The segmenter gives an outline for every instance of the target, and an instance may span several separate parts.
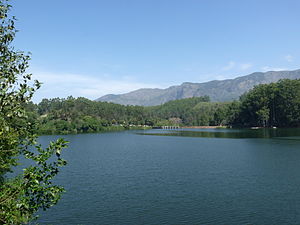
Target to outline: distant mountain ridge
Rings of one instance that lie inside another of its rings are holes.
[[[257,72],[244,76],[238,77],[234,79],[217,80],[201,83],[194,83],[186,82],[176,86],[172,86],[166,89],[150,88],[139,89],[125,94],[121,94],[117,95],[111,94],[100,97],[95,101],[110,102],[126,105],[133,105],[150,106],[159,105],[172,100],[208,95],[212,101],[221,101],[221,102],[234,100],[247,91],[251,89],[256,85],[261,84],[266,84],[276,82],[281,79],[300,79],[300,69],[292,71],[281,71]]]

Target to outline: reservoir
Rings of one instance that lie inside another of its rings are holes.
[[[69,141],[69,148],[63,152],[63,157],[68,161],[68,165],[63,168],[55,180],[56,183],[64,186],[66,191],[57,205],[44,212],[40,212],[41,217],[36,221],[41,224],[70,225],[81,224],[85,225],[98,224],[112,225],[141,224],[149,225],[160,224],[209,224],[213,225],[224,224],[300,224],[300,129],[274,129],[244,130],[222,129],[186,129],[184,130],[154,130],[72,135],[62,136]],[[42,136],[39,141],[44,144],[61,136]]]

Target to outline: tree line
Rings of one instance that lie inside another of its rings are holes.
[[[253,126],[268,127],[300,127],[300,79],[294,80],[284,79],[276,83],[266,84],[262,84],[257,86],[253,89],[240,97],[240,100],[237,114],[232,122],[235,126],[249,127]]]
[[[38,104],[31,103],[26,106],[28,110],[29,118],[33,121],[38,121],[37,126],[37,132],[41,134],[59,134],[78,133],[95,132],[111,130],[121,130],[133,128],[150,127],[169,125],[192,126],[221,126],[244,127],[300,127],[300,80],[281,80],[276,83],[258,85],[248,92],[241,96],[238,101],[226,102],[210,102],[208,96],[190,98],[170,101],[161,105],[148,107],[127,105],[128,106],[113,103],[92,101],[82,97],[77,98],[69,97],[65,99],[63,98],[44,99]]]

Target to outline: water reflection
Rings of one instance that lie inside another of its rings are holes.
[[[224,129],[220,130],[212,129],[207,129],[206,131],[200,130],[195,131],[189,130],[171,130],[169,131],[163,130],[152,132],[148,132],[138,133],[136,134],[144,135],[167,136],[193,137],[212,138],[233,138],[237,139],[242,138],[280,138],[285,139],[300,140],[300,128],[295,128],[293,129],[254,129],[256,130],[250,129]]]

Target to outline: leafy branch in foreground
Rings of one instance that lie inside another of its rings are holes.
[[[34,133],[35,125],[32,121],[29,121],[24,107],[31,99],[34,93],[40,86],[39,81],[31,81],[31,74],[27,74],[26,71],[30,57],[23,52],[19,51],[15,51],[11,44],[16,34],[15,23],[15,17],[9,18],[8,13],[11,7],[6,0],[1,0],[0,3],[0,224],[24,224],[35,218],[35,213],[40,209],[46,209],[55,204],[59,199],[64,189],[62,187],[52,184],[52,180],[57,173],[60,166],[66,165],[66,161],[61,158],[61,150],[67,146],[67,142],[62,139],[50,143],[49,147],[44,149],[37,142],[37,137]],[[27,159],[31,159],[34,165],[24,169],[22,174],[9,178],[7,174],[13,171],[13,167],[17,165],[17,159],[22,155]]]
[[[24,169],[23,175],[6,181],[1,187],[0,202],[1,208],[0,215],[0,219],[3,224],[17,224],[26,223],[31,220],[37,218],[33,215],[40,209],[45,210],[57,203],[60,198],[61,194],[64,190],[62,187],[52,184],[52,179],[56,176],[59,171],[58,168],[67,164],[67,162],[61,158],[61,150],[66,147],[67,142],[62,139],[58,139],[57,141],[51,142],[49,146],[44,149],[38,144],[36,144],[34,149],[39,153],[33,153],[36,152],[27,149],[23,149],[23,153],[27,159],[33,160],[36,164],[35,166],[30,166]],[[55,156],[57,160],[49,160]]]

